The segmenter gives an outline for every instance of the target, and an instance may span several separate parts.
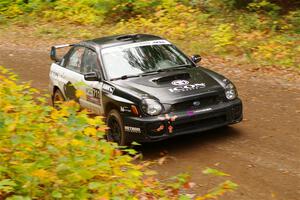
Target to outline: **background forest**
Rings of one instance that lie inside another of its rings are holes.
[[[209,55],[219,55],[232,60],[233,64],[256,64],[262,66],[271,66],[300,68],[300,11],[300,1],[296,0],[180,0],[157,0],[151,1],[143,0],[41,0],[0,0],[0,23],[2,27],[13,25],[35,27],[34,34],[43,35],[59,38],[75,37],[81,39],[86,39],[106,35],[122,33],[154,33],[165,37],[178,45],[188,53],[198,53],[204,56]]]

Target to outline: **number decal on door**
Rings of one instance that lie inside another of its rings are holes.
[[[87,97],[87,101],[89,101],[96,104],[100,105],[101,103],[100,98],[101,100],[101,94],[99,89],[95,88],[88,88],[86,91]]]

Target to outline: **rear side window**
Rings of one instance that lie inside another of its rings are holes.
[[[80,71],[82,59],[83,54],[85,49],[82,47],[77,47],[73,49],[73,52],[72,52],[66,65],[66,68],[76,72],[80,73]]]
[[[95,72],[99,75],[100,71],[99,67],[97,63],[97,53],[90,49],[86,49],[82,62],[82,69],[81,73],[86,74],[86,73]]]

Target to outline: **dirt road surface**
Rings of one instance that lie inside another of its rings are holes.
[[[299,73],[291,73],[284,71],[273,71],[269,69],[234,67],[206,59],[203,64],[227,76],[237,85],[240,96],[244,103],[244,122],[228,127],[195,134],[182,136],[161,142],[146,144],[138,148],[147,160],[155,160],[161,158],[162,154],[170,156],[165,164],[153,167],[159,171],[161,177],[166,177],[183,172],[191,173],[193,183],[196,182],[195,192],[203,193],[224,179],[204,176],[201,171],[207,167],[216,168],[231,174],[230,178],[240,186],[236,192],[227,194],[220,199],[259,200],[279,199],[294,200],[300,200],[300,78]],[[22,80],[32,80],[33,86],[46,91],[48,86],[48,76],[50,61],[47,48],[42,47],[36,48],[17,46],[11,47],[0,45],[0,65],[8,67],[20,75]]]

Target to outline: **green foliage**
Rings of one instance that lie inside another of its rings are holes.
[[[298,11],[293,11],[289,13],[286,17],[287,22],[289,26],[286,28],[290,28],[290,29],[295,31],[295,33],[300,34],[300,10],[296,10]]]
[[[254,0],[253,2],[248,4],[248,8],[252,11],[259,12],[265,12],[271,16],[275,17],[276,16],[278,15],[281,8],[277,5],[268,1],[269,0]]]
[[[239,14],[237,19],[235,14],[231,17],[210,15],[191,7],[180,4],[176,4],[176,6],[167,8],[160,8],[156,10],[152,16],[145,17],[141,16],[135,17],[128,20],[123,20],[113,27],[107,30],[107,34],[136,33],[143,32],[151,33],[163,36],[171,40],[176,43],[188,53],[213,54],[220,54],[223,56],[236,56],[238,60],[243,60],[237,57],[242,56],[244,60],[262,65],[273,65],[283,67],[299,67],[299,56],[297,56],[300,39],[299,35],[293,34],[294,30],[297,25],[297,12],[290,15],[286,18],[276,21],[269,16],[263,15],[257,13]],[[293,21],[294,24],[286,22],[288,20]]]
[[[235,34],[233,30],[231,25],[229,24],[221,24],[221,25],[217,27],[217,28],[213,33],[211,36],[213,41],[215,45],[216,50],[219,51],[224,51],[227,49],[225,48],[234,44],[234,40]]]
[[[168,179],[163,182],[155,177],[156,172],[148,169],[148,163],[140,162],[134,162],[132,155],[136,155],[135,150],[118,147],[116,143],[107,142],[103,137],[106,128],[100,117],[89,118],[86,110],[79,111],[79,106],[74,102],[67,102],[58,110],[46,105],[46,99],[42,97],[33,97],[40,95],[38,91],[30,87],[29,83],[21,84],[16,84],[17,79],[15,74],[0,66],[0,171],[0,199],[17,200],[44,199],[122,199],[190,199],[183,192],[190,188],[187,174],[182,174]],[[232,191],[236,188],[229,187],[228,180],[209,193],[197,199],[207,199],[212,196],[217,197],[228,191]]]

